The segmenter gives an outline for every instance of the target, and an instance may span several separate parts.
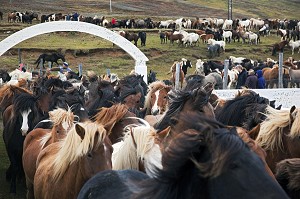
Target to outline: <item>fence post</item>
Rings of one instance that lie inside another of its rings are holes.
[[[283,52],[279,52],[279,72],[278,76],[279,74],[278,81],[278,88],[283,88]]]
[[[43,68],[43,59],[40,59],[40,65],[39,76],[42,77],[43,75],[43,70],[42,72]]]
[[[83,71],[82,64],[81,62],[78,66],[78,69],[79,77],[81,77],[83,73],[81,72],[83,72],[82,69]]]
[[[180,64],[178,61],[176,64],[175,80],[175,90],[178,90],[179,88],[179,80],[180,76],[179,78],[180,70]]]
[[[229,61],[227,58],[224,62],[223,78],[223,89],[227,89],[228,87],[228,75]]]
[[[21,64],[22,63],[21,52],[20,48],[18,48],[18,56],[19,64]]]

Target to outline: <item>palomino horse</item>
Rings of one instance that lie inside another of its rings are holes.
[[[175,86],[176,78],[175,80],[176,74],[176,65],[180,63],[176,62],[174,62],[170,69],[170,70],[167,74],[173,73],[172,74],[172,75],[171,79],[170,79],[173,85],[174,88]],[[180,67],[179,76],[180,88],[182,88],[184,79],[184,73],[182,69],[182,68],[181,64]]]
[[[14,98],[13,104],[6,108],[3,114],[3,124],[4,128],[3,133],[3,137],[6,148],[10,162],[10,166],[6,172],[6,176],[7,180],[11,181],[11,185],[10,190],[11,193],[16,193],[16,179],[18,175],[22,176],[23,172],[22,160],[23,148],[23,144],[25,137],[33,128],[38,122],[47,117],[47,114],[49,110],[49,101],[51,95],[42,89],[38,95],[34,95],[27,93],[22,93],[18,95]]]
[[[157,81],[152,83],[148,86],[149,90],[146,97],[144,108],[147,108],[146,115],[153,115],[162,114],[166,111],[168,103],[168,93],[171,89],[171,86],[167,86],[166,84],[161,81]]]
[[[174,199],[185,198],[189,198],[194,199],[203,197],[208,198],[244,198],[249,199],[254,198],[267,197],[278,199],[287,199],[288,197],[278,183],[266,173],[263,163],[238,136],[235,128],[230,129],[225,128],[214,120],[204,117],[196,117],[187,113],[183,118],[185,124],[188,128],[184,131],[178,131],[174,136],[166,151],[162,155],[162,169],[156,169],[154,172],[154,178],[150,178],[137,171],[106,171],[98,173],[95,177],[85,184],[80,193],[78,199],[82,199],[92,195],[95,198],[170,198]]]
[[[300,156],[299,144],[300,144],[299,138],[300,126],[299,124],[300,120],[300,110],[295,108],[295,105],[289,110],[278,110],[267,108],[266,119],[262,122],[260,126],[260,130],[256,139],[256,142],[267,152],[267,156],[266,160],[273,173],[275,173],[275,168],[277,163],[282,160],[289,158],[299,158]]]
[[[33,185],[34,177],[36,170],[36,161],[39,154],[45,147],[53,143],[58,141],[66,136],[66,134],[70,129],[73,125],[74,119],[74,115],[69,108],[68,111],[58,108],[49,112],[49,117],[53,124],[52,129],[47,129],[37,128],[31,131],[26,137],[24,141],[23,152],[23,156],[22,160],[26,179],[27,191],[27,199],[34,199],[34,192]]]
[[[34,178],[34,194],[36,198],[59,198],[63,199],[72,198],[76,198],[81,188],[87,180],[100,171],[111,169],[112,167],[111,159],[112,149],[111,143],[103,126],[92,122],[76,123],[64,139],[51,144],[42,150],[38,157],[36,164],[37,168]]]
[[[151,177],[153,177],[152,172],[157,168],[162,168],[161,161],[161,153],[160,144],[157,140],[157,135],[155,130],[145,121],[145,125],[134,125],[136,124],[126,126],[124,130],[124,136],[121,141],[113,145],[114,151],[112,155],[112,164],[114,170],[133,169],[145,172]]]

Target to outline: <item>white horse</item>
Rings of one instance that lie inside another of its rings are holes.
[[[244,28],[245,28],[246,31],[248,27],[249,29],[251,22],[248,18],[247,20],[243,21],[239,21],[239,25]]]
[[[223,35],[223,40],[225,43],[227,38],[228,42],[229,43],[230,43],[232,39],[232,32],[230,31],[223,31],[222,37]]]
[[[183,27],[187,29],[191,29],[191,27],[192,23],[190,19],[186,20],[186,22],[183,22]]]
[[[191,47],[193,43],[194,44],[196,45],[197,42],[199,46],[199,35],[195,33],[188,33],[182,40],[184,45],[185,43],[187,47],[188,42]]]
[[[226,19],[223,24],[222,28],[223,30],[226,29],[232,29],[233,21],[234,20]]]
[[[233,64],[242,64],[244,59],[247,59],[243,57],[239,57],[229,56],[229,58]]]
[[[184,18],[180,18],[176,20],[175,19],[175,24],[176,24],[175,28],[181,30],[183,23],[184,20],[185,22]]]
[[[298,53],[300,53],[300,40],[295,41],[295,43],[292,39],[289,43],[290,48],[291,46],[292,52],[292,56],[294,53],[294,49],[297,48],[298,48]]]
[[[215,27],[219,28],[220,27],[224,24],[224,20],[222,19],[215,19],[214,21]]]
[[[195,70],[194,74],[203,75],[205,75],[204,70],[204,61],[200,60],[202,59],[197,59]]]
[[[256,33],[250,32],[246,32],[245,34],[249,40],[249,44],[252,44],[254,42],[255,45],[259,44],[258,43],[258,35]]]
[[[208,39],[208,40],[207,44],[210,45],[212,45],[219,44],[222,49],[223,47],[224,53],[225,51],[225,45],[226,45],[225,41],[217,41],[214,39]]]
[[[165,27],[163,28],[168,28],[169,25],[175,22],[172,20],[167,20],[165,21],[160,21],[159,29],[160,28]]]
[[[229,89],[232,87],[230,86],[235,86],[236,83],[238,78],[239,71],[237,69],[233,68],[232,70],[228,70],[228,74],[229,78],[228,83],[229,81],[227,88]]]
[[[252,18],[250,19],[251,23],[251,28],[254,29],[258,29],[262,27],[263,25],[264,27],[264,21],[260,19],[256,19]]]

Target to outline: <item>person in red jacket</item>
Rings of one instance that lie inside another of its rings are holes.
[[[116,24],[116,19],[114,18],[113,17],[111,21],[112,24],[112,28],[114,28]]]

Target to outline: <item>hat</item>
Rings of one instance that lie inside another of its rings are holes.
[[[66,62],[63,62],[64,67],[65,66],[66,66],[70,65]]]

